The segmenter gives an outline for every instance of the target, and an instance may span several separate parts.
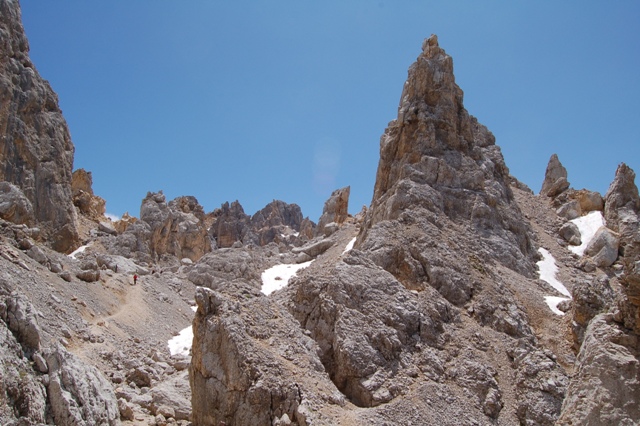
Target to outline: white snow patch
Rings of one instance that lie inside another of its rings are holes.
[[[565,313],[558,309],[558,305],[562,302],[566,300],[570,300],[571,299],[561,297],[553,296],[545,296],[545,301],[553,313],[563,316]]]
[[[342,253],[343,254],[344,254],[350,251],[353,247],[355,243],[356,239],[356,237],[354,237],[347,245]]]
[[[277,290],[282,288],[287,285],[289,280],[300,270],[309,266],[314,260],[298,264],[282,264],[276,265],[264,271],[261,275],[263,285],[261,291],[263,294],[268,295]]]
[[[179,332],[179,334],[168,341],[168,345],[169,349],[171,355],[179,354],[185,356],[189,356],[189,352],[192,346],[193,337],[193,333],[192,326],[189,326]],[[197,306],[191,306],[192,311],[197,311]]]
[[[121,217],[117,215],[110,213],[106,212],[108,213],[105,213],[105,217],[110,220],[114,222],[121,220]]]
[[[570,246],[569,248],[572,252],[581,256],[599,228],[605,225],[604,219],[600,211],[593,211],[584,216],[571,220],[579,229],[581,237],[581,245],[577,246]]]
[[[70,258],[75,259],[76,259],[76,255],[77,255],[85,251],[91,244],[87,244],[80,247],[68,255]]]
[[[168,341],[168,346],[171,355],[181,354],[180,355],[188,356],[192,345],[193,337],[193,333],[192,326],[190,326],[182,330],[181,330],[179,334]]]
[[[545,281],[561,293],[569,297],[571,297],[570,293],[564,285],[556,278],[556,274],[558,271],[554,258],[549,251],[543,248],[539,248],[539,252],[543,255],[543,260],[536,263],[539,269],[539,275],[541,280]]]

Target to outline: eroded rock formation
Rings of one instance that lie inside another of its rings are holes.
[[[84,169],[78,169],[73,172],[71,184],[73,196],[73,203],[80,211],[84,215],[94,220],[104,220],[104,215],[106,211],[106,203],[104,199],[95,195],[92,187],[93,183],[92,174]]]
[[[22,191],[31,204],[35,221],[42,227],[44,239],[55,249],[62,252],[68,252],[79,245],[76,214],[72,201],[71,183],[74,149],[67,125],[58,106],[58,99],[48,82],[40,77],[28,55],[29,47],[21,21],[21,11],[18,1],[2,0],[0,4],[0,31],[3,35],[0,41],[0,181],[10,182]]]

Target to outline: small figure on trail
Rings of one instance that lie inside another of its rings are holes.
[[[133,277],[134,283],[135,286],[137,283],[137,281],[138,277],[135,273]]]

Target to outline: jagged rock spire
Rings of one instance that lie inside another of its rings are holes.
[[[556,153],[554,153],[550,158],[546,169],[545,176],[540,193],[542,195],[550,197],[555,197],[564,191],[569,188],[570,184],[567,179],[568,174],[566,168],[561,163]]]

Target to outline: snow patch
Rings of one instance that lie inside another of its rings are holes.
[[[563,284],[556,278],[556,274],[558,271],[554,258],[549,251],[543,248],[539,248],[539,252],[543,256],[543,260],[536,263],[539,269],[539,275],[540,279],[546,282],[556,289],[559,292],[568,297],[549,296],[545,296],[545,301],[553,313],[561,316],[565,314],[558,309],[558,305],[563,301],[571,299],[571,294]]]
[[[561,297],[553,296],[545,296],[545,301],[553,313],[557,314],[558,315],[563,316],[565,313],[558,309],[558,305],[562,302],[566,300],[570,300],[571,299]]]
[[[77,255],[85,251],[91,244],[87,244],[80,247],[68,255],[70,258],[75,259]]]
[[[189,353],[192,346],[193,336],[193,331],[192,326],[189,326],[179,332],[179,334],[168,341],[168,345],[171,356],[178,354],[185,356],[189,356]],[[197,311],[197,306],[191,306],[192,311]]]
[[[605,222],[601,212],[599,211],[593,211],[588,214],[572,220],[570,222],[574,223],[579,229],[581,237],[581,245],[577,246],[570,246],[569,249],[574,253],[582,256],[589,243],[593,238],[595,234],[600,227],[605,226]]]
[[[189,356],[189,353],[192,345],[193,339],[193,331],[192,326],[190,326],[182,330],[181,330],[179,334],[168,341],[168,345],[170,353],[172,356],[177,354],[185,356]]]
[[[263,294],[268,295],[277,290],[286,286],[291,278],[296,275],[298,271],[307,267],[314,261],[313,260],[298,264],[282,264],[276,265],[264,271],[261,275],[263,285],[261,291]]]
[[[538,265],[540,279],[548,283],[559,292],[569,297],[571,297],[570,293],[564,285],[556,278],[556,274],[558,271],[554,258],[549,251],[543,248],[539,248],[538,252],[543,256],[543,260],[537,262],[537,267]]]
[[[355,243],[356,239],[356,237],[354,237],[347,245],[342,253],[343,254],[344,254],[350,251],[353,247]]]

